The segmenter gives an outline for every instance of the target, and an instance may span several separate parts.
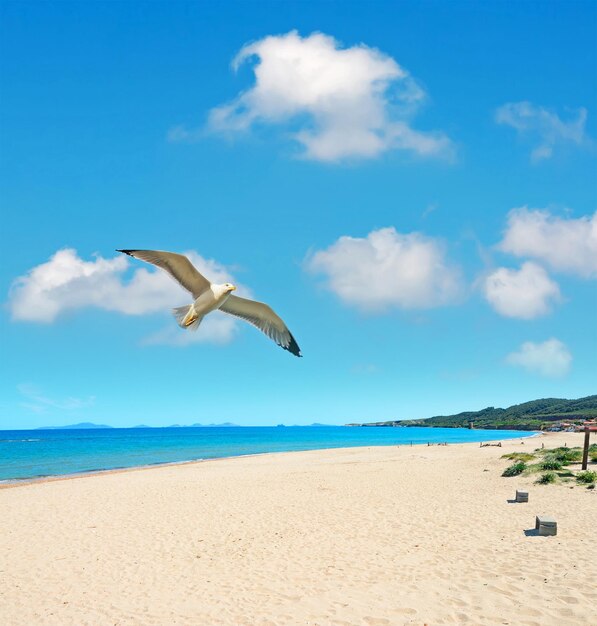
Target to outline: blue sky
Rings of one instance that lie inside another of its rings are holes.
[[[114,425],[231,422],[249,425],[328,423],[416,418],[516,403],[540,397],[576,397],[596,393],[597,113],[596,5],[592,2],[567,2],[235,3],[122,3],[3,2],[0,10],[2,223],[0,429],[90,421]],[[216,314],[191,341],[176,326],[168,310],[188,300],[175,284],[138,261],[117,258],[116,248],[149,248],[186,252],[214,279],[232,280],[254,297],[268,302],[286,320],[305,356],[297,360],[251,327]]]

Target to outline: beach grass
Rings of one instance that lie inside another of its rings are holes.
[[[523,473],[527,468],[527,464],[521,461],[519,461],[507,467],[503,472],[502,476],[506,477],[510,477],[517,476]]]
[[[537,485],[538,484],[548,484],[553,483],[557,481],[557,477],[555,473],[553,472],[547,472],[543,474],[536,480]]]
[[[501,458],[510,460],[515,461],[527,462],[536,459],[535,455],[531,453],[521,452],[512,452],[514,453],[504,454]]]
[[[523,452],[514,452],[502,455],[503,458],[514,462],[503,471],[502,476],[509,477],[522,475],[529,476],[536,474],[541,474],[535,481],[536,484],[546,484],[569,483],[575,481],[580,485],[587,485],[593,489],[597,481],[597,472],[592,470],[579,472],[579,465],[582,459],[582,447],[569,447],[565,445],[552,448],[536,448],[533,453]],[[589,449],[589,457],[592,463],[597,463],[597,444],[592,444]]]
[[[571,448],[560,447],[549,450],[544,450],[545,455],[554,460],[563,464],[567,464],[579,462],[582,460],[582,451],[581,447]]]
[[[563,468],[562,462],[554,458],[548,458],[540,464],[541,470],[559,470]]]
[[[583,484],[594,484],[597,480],[597,471],[586,470],[578,473],[576,477],[577,482]]]

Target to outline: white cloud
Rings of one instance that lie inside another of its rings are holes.
[[[266,37],[243,47],[232,63],[235,69],[248,60],[256,58],[257,62],[252,68],[255,74],[255,84],[230,103],[215,108],[210,112],[209,126],[212,130],[226,132],[245,131],[258,124],[284,124],[293,131],[293,138],[303,146],[305,158],[323,161],[335,161],[350,157],[369,158],[391,149],[405,150],[421,156],[451,156],[452,144],[444,134],[437,132],[421,132],[410,127],[410,119],[425,99],[425,92],[393,58],[363,44],[343,49],[334,38],[318,32],[303,38],[295,30],[284,35]],[[170,140],[193,140],[198,132],[178,126],[169,132]]]
[[[511,210],[508,216],[508,226],[499,247],[503,251],[519,256],[531,257],[539,260],[556,270],[572,273],[586,278],[597,277],[597,212],[590,216],[585,216],[575,219],[565,219],[552,215],[546,210],[530,210],[526,207]]]
[[[553,281],[542,267],[532,262],[525,262],[519,270],[501,267],[486,276],[483,282],[483,288],[485,297],[494,309],[503,316],[525,319],[531,319],[549,312],[551,303],[560,299],[560,293],[558,285]]]
[[[371,232],[364,238],[341,237],[326,250],[318,251],[308,257],[305,263],[306,269],[314,273],[321,273],[326,275],[326,287],[346,303],[366,312],[382,313],[392,308],[409,309],[428,308],[450,304],[458,298],[461,292],[460,271],[448,263],[442,243],[437,240],[419,233],[401,234],[391,227]]]
[[[510,354],[505,358],[508,364],[521,367],[533,373],[548,377],[560,377],[565,375],[569,372],[572,360],[572,355],[564,343],[554,338],[552,338],[541,343],[527,342],[523,343],[518,351]]]
[[[158,269],[148,269],[139,263],[129,279],[124,276],[130,266],[127,256],[119,255],[111,259],[105,259],[98,255],[92,262],[81,259],[73,249],[63,249],[55,253],[47,262],[35,267],[25,275],[16,279],[11,288],[9,296],[9,306],[14,320],[43,323],[51,323],[65,313],[92,307],[128,315],[141,315],[170,311],[172,307],[191,302],[192,297],[164,272]],[[235,320],[221,318],[207,318],[196,333],[183,332],[173,323],[172,331],[149,337],[146,342],[182,345],[196,341],[211,341],[222,343],[232,338],[235,330]],[[214,282],[233,282],[233,277],[227,268],[214,260],[206,259],[192,251],[185,253],[201,273]],[[239,286],[239,294],[250,295],[246,288]],[[176,330],[185,338],[177,338]]]
[[[95,400],[95,396],[90,396],[86,398],[69,397],[61,400],[52,399],[44,395],[32,384],[24,383],[17,386],[18,392],[27,399],[27,402],[21,403],[22,406],[37,413],[43,413],[50,409],[57,409],[61,411],[75,411],[86,408],[94,404]]]
[[[567,143],[579,146],[589,142],[585,129],[587,114],[587,110],[583,108],[578,109],[574,118],[564,121],[555,113],[526,101],[515,103],[507,103],[497,109],[495,117],[497,123],[508,125],[516,129],[519,134],[530,137],[538,142],[536,146],[531,153],[531,160],[535,162],[550,158],[556,146]]]

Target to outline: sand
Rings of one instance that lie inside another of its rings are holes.
[[[559,485],[536,486],[530,478],[502,478],[502,453],[564,444],[581,445],[582,435],[563,433],[504,443],[502,448],[473,445],[377,447],[275,454],[102,474],[0,489],[0,623],[4,625],[251,625],[393,625],[486,624],[584,626],[593,623],[597,614],[597,490]],[[533,527],[536,513],[553,514],[559,524],[557,537],[539,537],[524,533]],[[507,503],[519,486],[529,487],[529,504]]]

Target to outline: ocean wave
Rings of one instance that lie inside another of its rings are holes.
[[[38,442],[42,440],[38,438],[37,439],[31,438],[33,439],[0,439],[0,443],[17,442]]]

